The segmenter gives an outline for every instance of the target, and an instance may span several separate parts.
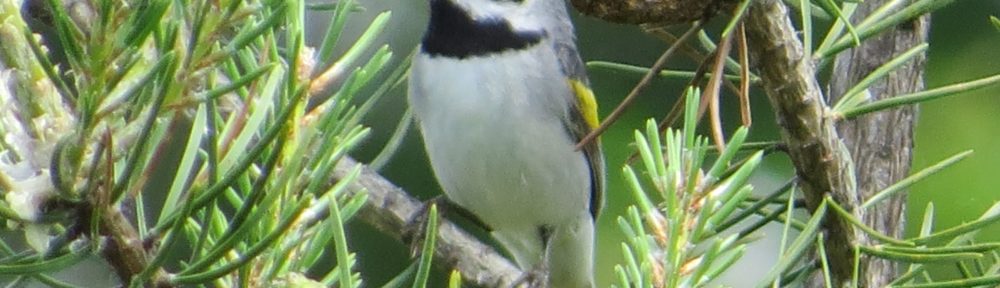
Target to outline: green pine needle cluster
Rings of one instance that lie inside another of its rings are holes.
[[[626,264],[617,266],[618,285],[622,287],[694,287],[707,285],[725,271],[744,254],[746,244],[761,236],[754,232],[762,226],[756,225],[740,230],[733,225],[747,218],[753,213],[737,213],[737,207],[744,205],[759,206],[755,211],[759,211],[774,198],[749,200],[754,186],[747,184],[752,172],[759,166],[763,153],[758,151],[740,159],[735,158],[747,134],[747,129],[742,128],[736,132],[725,150],[721,152],[707,171],[700,168],[705,164],[710,145],[707,138],[694,135],[699,97],[697,90],[689,90],[686,101],[687,107],[684,129],[680,131],[669,129],[662,136],[653,120],[647,122],[646,133],[635,132],[638,155],[645,172],[642,177],[630,166],[624,167],[624,175],[637,204],[629,208],[627,214],[618,218],[618,223],[627,240],[621,247],[626,258]],[[730,229],[740,231],[726,235]],[[776,197],[786,193],[775,193]]]
[[[333,167],[370,132],[359,125],[361,117],[402,75],[403,67],[389,72],[394,55],[387,47],[374,45],[391,14],[379,15],[359,39],[349,40],[339,37],[358,3],[342,0],[331,6],[309,7],[300,1],[46,1],[53,32],[38,38],[22,16],[22,1],[0,0],[0,69],[0,100],[5,108],[1,129],[6,136],[0,142],[0,194],[0,215],[24,234],[31,246],[19,248],[5,238],[0,244],[0,275],[12,275],[13,284],[37,281],[51,286],[70,287],[75,284],[46,275],[96,255],[103,257],[127,286],[167,285],[256,286],[360,286],[355,257],[347,248],[344,226],[366,202],[366,193],[348,188],[359,174],[360,167],[343,179],[331,178]],[[325,11],[333,20],[322,46],[315,50],[304,45],[304,11],[311,8]],[[332,53],[336,47],[348,47],[342,56]],[[353,99],[368,99],[359,108]]]

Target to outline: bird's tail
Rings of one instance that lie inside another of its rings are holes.
[[[580,215],[571,221],[551,227],[551,231],[544,233],[538,228],[528,227],[521,229],[496,229],[491,233],[513,257],[517,265],[525,272],[540,272],[536,269],[548,267],[549,288],[594,288],[593,280],[594,246],[594,221],[589,211],[581,211]],[[548,241],[543,241],[543,234],[548,234]],[[545,266],[541,265],[543,261],[548,261]]]
[[[594,251],[594,220],[588,211],[583,211],[580,216],[575,218],[571,223],[555,227],[548,244],[546,259],[548,259],[549,276],[550,288],[594,288],[593,277]]]

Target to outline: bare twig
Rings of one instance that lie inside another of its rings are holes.
[[[576,149],[579,150],[585,145],[593,141],[606,130],[623,114],[625,109],[633,103],[637,97],[665,67],[667,61],[684,42],[702,28],[703,22],[699,21],[691,26],[682,36],[661,55],[650,69],[619,105],[612,113],[607,116],[599,126],[588,134],[577,144]]]
[[[720,105],[721,85],[725,71],[724,68],[725,61],[729,54],[732,42],[733,34],[729,33],[721,39],[715,53],[715,60],[712,67],[712,72],[703,94],[703,101],[707,101],[712,135],[713,139],[718,150],[724,150],[725,144],[725,137],[722,130],[721,117],[719,114]]]
[[[740,75],[741,80],[738,94],[741,112],[741,121],[744,126],[749,127],[752,125],[752,118],[749,100],[750,78],[749,68],[750,68],[745,24],[741,22],[737,27],[738,52],[740,61]]]

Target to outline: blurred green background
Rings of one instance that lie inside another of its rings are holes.
[[[915,186],[909,193],[907,235],[914,235],[919,229],[921,220],[928,203],[933,202],[936,221],[935,230],[951,227],[976,218],[1000,199],[1000,170],[996,166],[1000,161],[1000,87],[993,86],[957,97],[930,102],[921,106],[917,132],[914,165],[915,169],[926,167],[957,153],[970,149],[974,150],[972,157]],[[1000,31],[986,23],[989,16],[1000,16],[1000,1],[957,1],[957,3],[933,15],[927,76],[927,87],[935,87],[1000,73]],[[993,225],[978,234],[981,241],[1000,241],[1000,225]],[[958,270],[952,265],[940,265],[936,271],[938,275],[958,275]]]
[[[915,186],[910,193],[907,231],[912,234],[919,226],[920,218],[927,203],[933,201],[936,206],[936,228],[942,229],[976,218],[999,199],[1000,169],[991,168],[994,163],[1000,163],[1000,143],[995,135],[1000,132],[1000,87],[992,87],[956,97],[934,101],[920,107],[914,165],[917,170],[969,148],[977,152],[969,159]],[[989,24],[988,15],[1000,15],[1000,1],[959,1],[933,15],[927,76],[927,87],[935,87],[1000,73],[1000,32]],[[612,267],[621,261],[617,226],[613,223],[631,200],[621,184],[621,165],[629,153],[633,128],[641,127],[643,119],[663,116],[681,92],[686,79],[659,80],[642,95],[641,100],[603,137],[609,171],[608,202],[600,220],[598,247],[598,283],[601,288],[610,283]],[[632,26],[611,24],[577,15],[576,20],[579,49],[585,61],[597,60],[649,66],[667,46]],[[360,25],[380,11],[393,10],[394,16],[385,41],[399,54],[407,54],[419,41],[427,15],[426,1],[381,1],[361,1],[368,11],[354,18]],[[406,248],[361,225],[353,224],[354,245],[370,285],[379,285],[405,267]],[[383,172],[385,176],[424,200],[440,192],[426,163],[418,133],[411,131],[402,148]],[[387,139],[405,108],[405,86],[380,105],[368,122],[376,134],[354,155],[363,160],[373,159]],[[751,247],[745,259],[722,284],[739,286],[747,285],[765,272],[775,260],[778,234],[771,232],[766,239]],[[607,115],[642,75],[597,69],[589,69],[592,85],[600,101],[602,115]],[[791,175],[790,166],[783,155],[770,156],[754,182],[758,192],[766,192],[779,185]],[[754,125],[751,134],[752,141],[777,139],[778,133],[769,107],[762,95],[756,94],[753,98]],[[727,131],[733,131],[739,116],[731,96],[724,110]],[[669,69],[690,69],[693,63],[683,58],[674,58]],[[999,241],[998,227],[991,227],[981,236]]]
[[[921,106],[917,134],[914,167],[925,167],[961,151],[972,149],[976,152],[968,159],[934,177],[920,183],[910,192],[908,232],[916,231],[922,214],[927,202],[934,201],[938,228],[950,227],[978,216],[1000,198],[1000,170],[995,165],[1000,164],[1000,87],[993,86],[958,97],[931,102]],[[1000,30],[995,29],[986,22],[989,15],[1000,16],[1000,1],[958,1],[955,5],[934,14],[930,44],[927,78],[928,87],[935,87],[1000,73]],[[981,234],[995,240],[1000,239],[1000,227],[992,227]]]

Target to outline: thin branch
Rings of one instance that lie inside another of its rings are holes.
[[[681,45],[703,27],[703,22],[699,21],[691,26],[680,38],[663,53],[635,87],[630,92],[617,108],[605,118],[601,125],[589,133],[577,144],[576,149],[582,149],[583,146],[593,141],[606,130],[623,114],[625,109],[630,106],[644,89],[651,84],[652,80],[664,69],[667,61]]]
[[[463,277],[476,287],[511,287],[524,273],[490,246],[484,244],[451,222],[441,217],[440,223],[435,262],[460,272]],[[412,220],[417,218],[423,209],[423,203],[411,197],[404,191],[370,169],[365,167],[349,191],[354,194],[365,190],[368,194],[366,206],[358,213],[359,219],[397,240],[403,240],[403,234]],[[347,176],[354,167],[361,164],[350,158],[344,158],[338,163],[330,180],[330,185]]]
[[[712,136],[718,150],[724,150],[725,144],[725,137],[723,134],[721,121],[719,113],[720,106],[721,84],[724,80],[721,76],[724,72],[724,65],[732,46],[733,33],[729,33],[722,37],[715,53],[715,61],[712,67],[712,72],[703,94],[704,99],[709,103],[708,107]]]
[[[752,123],[752,119],[749,99],[751,78],[749,70],[750,67],[749,60],[745,25],[742,21],[737,27],[738,52],[740,61],[740,67],[742,68],[740,71],[741,80],[738,94],[741,112],[741,119],[743,126],[750,127]]]

